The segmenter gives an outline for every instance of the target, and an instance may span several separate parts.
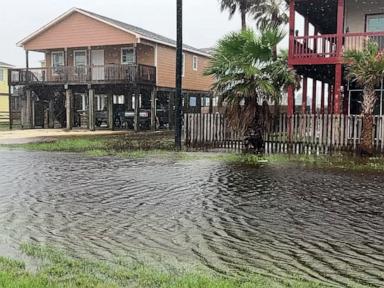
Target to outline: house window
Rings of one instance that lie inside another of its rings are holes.
[[[206,96],[202,97],[202,106],[205,107],[209,107],[210,105],[210,97]]]
[[[189,100],[189,106],[192,107],[196,107],[197,105],[197,98],[195,96],[191,96]]]
[[[76,68],[76,72],[77,74],[81,73],[81,74],[85,73],[86,70],[85,67],[87,64],[87,54],[85,50],[80,51],[80,50],[78,51],[74,51],[74,65]]]
[[[63,69],[61,69],[64,65],[64,52],[62,51],[58,52],[52,52],[52,63],[53,71],[56,73],[60,72]]]
[[[4,69],[1,69],[0,67],[0,81],[4,81]]]
[[[383,32],[384,30],[384,14],[378,14],[376,15],[367,15],[367,20],[366,18],[367,23],[366,24],[366,28],[367,32]]]
[[[136,62],[135,59],[135,49],[133,48],[122,48],[121,53],[121,63],[124,64],[134,64]]]
[[[114,104],[125,104],[125,96],[123,95],[114,95],[113,98]]]
[[[192,63],[193,67],[193,70],[196,71],[198,70],[198,57],[197,56],[193,56],[193,65]]]
[[[74,64],[76,67],[79,66],[86,66],[87,64],[87,54],[85,50],[81,51],[74,51]]]

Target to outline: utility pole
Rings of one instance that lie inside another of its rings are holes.
[[[183,25],[182,20],[183,22],[182,0],[177,0],[177,40],[176,63],[176,86],[175,109],[175,146],[176,150],[180,151],[182,146],[181,140],[182,128],[182,86],[183,52]]]

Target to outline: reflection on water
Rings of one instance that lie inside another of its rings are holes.
[[[77,155],[0,151],[0,255],[7,255],[21,243],[34,241],[63,248],[79,255],[90,255],[104,259],[117,255],[150,255],[155,259],[166,256],[182,261],[199,262],[214,270],[241,274],[248,270],[277,275],[296,274],[338,284],[366,283],[378,287],[384,286],[384,181],[376,175],[352,175],[306,170],[299,168],[271,168],[228,167],[217,162],[202,161],[186,162],[175,162],[163,160],[136,160],[87,158]]]

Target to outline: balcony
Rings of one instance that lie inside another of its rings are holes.
[[[112,65],[94,66],[68,66],[20,69],[10,69],[9,84],[14,86],[19,85],[38,85],[47,84],[45,85],[70,84],[76,85],[85,84],[119,84],[132,83],[156,85],[156,67],[147,65],[123,64],[110,64]]]
[[[343,52],[349,50],[362,50],[370,40],[377,43],[381,49],[384,49],[384,32],[370,32],[368,33],[348,33],[344,34],[339,38],[337,34],[320,35],[312,36],[299,36],[291,37],[290,41],[293,48],[290,52],[290,65],[326,64],[330,64],[343,63]],[[338,50],[338,43],[342,38],[342,45],[340,50]]]

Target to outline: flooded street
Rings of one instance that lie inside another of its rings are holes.
[[[384,182],[382,176],[339,173],[288,167],[234,167],[215,161],[134,160],[111,158],[92,158],[74,154],[44,153],[0,150],[0,255],[11,256],[16,253],[19,243],[29,242],[46,244],[58,247],[77,255],[108,259],[115,256],[137,258],[144,257],[158,263],[165,259],[173,259],[181,262],[202,264],[215,271],[241,274],[251,271],[269,275],[285,276],[294,274],[343,286],[358,284],[369,284],[375,287],[384,287]]]

